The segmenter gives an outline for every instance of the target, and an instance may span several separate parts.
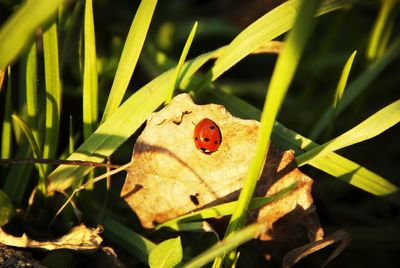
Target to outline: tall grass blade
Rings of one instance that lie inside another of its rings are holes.
[[[58,7],[63,0],[38,0],[36,1],[28,1],[17,10],[3,25],[0,30],[0,69],[2,69],[9,64],[15,59],[25,46],[29,44],[33,39],[35,30],[40,26],[45,24],[56,12]]]
[[[194,38],[197,28],[198,22],[196,21],[188,37],[182,52],[177,66],[175,71],[175,75],[172,83],[170,91],[165,102],[167,104],[170,102],[173,96],[174,91],[176,88],[178,84],[178,79],[182,69],[183,65],[185,62],[188,53]]]
[[[261,122],[255,155],[250,164],[241,193],[240,193],[237,205],[233,213],[226,231],[225,237],[238,230],[244,225],[247,214],[248,206],[263,167],[264,161],[268,161],[266,157],[269,145],[271,134],[276,117],[287,91],[296,71],[299,60],[308,38],[313,28],[312,22],[320,1],[316,0],[303,2],[293,28],[290,32],[286,41],[285,46],[278,58],[277,62],[272,75],[270,84],[267,91],[267,94],[261,118]],[[220,267],[222,263],[222,259],[217,259],[214,263],[214,267]],[[236,254],[232,253],[227,261],[232,262]]]
[[[37,101],[37,61],[36,42],[33,42],[28,51],[24,59],[26,65],[25,71],[26,101],[27,123],[32,132],[37,144],[41,145],[40,138],[37,120],[39,116]]]
[[[92,0],[86,0],[85,3],[84,28],[84,63],[83,86],[83,122],[84,124],[83,129],[84,135],[84,139],[88,138],[94,131],[96,129],[98,114],[98,84],[96,62],[96,49],[95,36],[93,12]]]
[[[381,72],[399,56],[400,52],[400,38],[397,38],[392,44],[384,55],[376,60],[368,69],[357,77],[347,88],[343,96],[341,101],[338,105],[335,110],[336,115],[340,114],[343,110],[349,106],[371,83]],[[322,133],[329,123],[329,119],[331,118],[333,111],[332,107],[329,107],[322,115],[316,124],[311,132],[310,136],[313,140]]]
[[[7,223],[12,217],[14,213],[14,209],[12,204],[8,196],[4,192],[0,190],[0,227],[1,227]]]
[[[59,69],[59,56],[57,32],[57,25],[54,21],[49,28],[43,33],[43,41],[45,73],[46,99],[46,107],[45,132],[43,152],[43,157],[48,159],[55,158],[58,141],[61,103],[61,85]],[[45,167],[45,175],[49,173],[50,168],[47,164]]]
[[[381,5],[378,16],[376,20],[371,34],[366,53],[367,59],[371,61],[375,60],[377,58],[382,42],[388,22],[390,21],[391,13],[397,12],[395,7],[399,2],[396,0],[381,0]]]
[[[7,72],[7,84],[5,101],[4,112],[4,116],[2,124],[1,149],[1,158],[3,159],[7,159],[11,157],[12,135],[11,117],[12,111],[12,96],[11,73],[11,69],[12,68],[8,67]]]
[[[269,40],[271,40],[277,37],[291,29],[293,25],[298,12],[301,0],[289,0],[263,16],[253,23],[238,35],[224,51],[223,55],[217,60],[212,70],[212,80],[215,80],[234,65]],[[317,15],[321,15],[344,7],[350,5],[353,1],[334,0],[332,1],[324,1],[321,5]]]
[[[182,267],[187,268],[202,267],[209,263],[215,258],[224,254],[229,251],[234,249],[252,239],[260,235],[265,229],[265,224],[252,224],[233,234],[217,244],[213,246],[188,262],[182,265]]]
[[[157,0],[143,0],[140,5],[137,11],[126,39],[124,47],[118,66],[113,83],[105,109],[102,120],[103,122],[112,114],[117,110],[122,100],[136,65],[144,43],[155,8]]]
[[[295,159],[298,166],[300,166],[313,161],[313,159],[320,157],[326,154],[340,149],[366,140],[374,137],[400,122],[400,100],[399,100],[385,107],[356,126],[350,130],[335,138],[299,156]]]

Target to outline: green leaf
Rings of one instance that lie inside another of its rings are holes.
[[[71,160],[81,160],[99,162],[104,161],[105,157],[109,156],[125,141],[145,122],[147,116],[161,105],[165,100],[167,91],[165,89],[166,85],[170,84],[173,78],[174,72],[174,68],[159,76],[136,92],[126,101],[119,107],[117,111],[106,120],[68,159]],[[51,173],[48,178],[49,182],[49,191],[62,191],[71,186],[77,180],[89,172],[92,168],[84,167],[60,166]],[[181,81],[181,85],[187,85],[192,77],[193,74],[220,50],[217,50],[212,52],[201,55],[185,64],[182,71],[183,76]],[[134,114],[131,113],[135,110]]]
[[[1,69],[10,64],[15,59],[25,46],[32,42],[35,30],[40,26],[45,24],[55,13],[62,0],[37,0],[33,1],[28,1],[17,10],[3,25],[0,30],[0,69]]]
[[[104,226],[104,233],[105,237],[112,241],[124,249],[130,254],[138,258],[143,264],[148,264],[148,257],[150,253],[156,246],[154,243],[142,236],[134,232],[130,229],[110,217],[106,216],[101,224]]]
[[[366,140],[374,137],[380,134],[389,128],[400,122],[400,100],[399,100],[387,106],[368,118],[358,125],[341,135],[297,157],[296,158],[297,165],[300,166],[313,161],[314,159],[340,149]]]
[[[49,28],[43,34],[44,63],[45,67],[46,104],[46,109],[45,132],[43,152],[43,157],[47,159],[55,158],[55,156],[57,149],[58,139],[61,108],[61,85],[59,69],[59,59],[57,31],[57,25],[54,21]],[[50,168],[48,165],[45,165],[45,175],[49,172]]]
[[[182,267],[187,268],[198,267],[202,267],[213,260],[213,259],[226,253],[234,249],[252,239],[255,238],[265,231],[265,224],[253,224],[246,227],[231,235],[222,241],[218,243],[199,255],[183,265]]]
[[[183,65],[185,62],[188,53],[194,38],[197,28],[198,22],[196,21],[187,39],[184,47],[179,60],[178,64],[176,68],[174,77],[173,82],[171,85],[171,88],[169,93],[166,99],[166,104],[168,104],[171,100],[173,96],[174,91],[178,84],[178,79],[182,69]]]
[[[117,110],[122,100],[136,65],[144,43],[155,8],[157,0],[143,0],[140,5],[137,11],[126,39],[124,47],[118,66],[103,116],[102,121],[103,122]]]
[[[0,190],[0,227],[4,225],[10,220],[14,213],[14,209],[11,202],[8,197],[4,192]]]
[[[93,12],[92,0],[86,0],[85,3],[84,32],[84,63],[83,86],[83,120],[84,126],[83,130],[84,134],[84,140],[88,137],[93,133],[97,126],[98,110],[98,86],[96,62],[96,49],[95,36]]]
[[[166,240],[157,245],[151,252],[149,256],[149,266],[152,268],[167,268],[178,267],[183,257],[181,241],[180,237],[176,237],[178,238],[174,238]]]
[[[383,70],[399,56],[400,52],[400,38],[397,38],[392,44],[385,54],[374,62],[370,67],[356,78],[347,88],[339,104],[335,110],[336,116],[340,113],[352,103],[372,82]],[[310,137],[313,138],[317,137],[327,126],[334,110],[330,106],[322,115],[316,124],[311,132]]]

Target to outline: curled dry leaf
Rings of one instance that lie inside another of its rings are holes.
[[[253,120],[244,120],[234,117],[220,105],[196,105],[186,93],[175,97],[167,107],[148,117],[146,127],[135,143],[131,164],[121,195],[138,216],[143,226],[151,229],[157,224],[195,210],[235,200],[237,198],[256,148],[256,141],[260,122]],[[285,252],[308,242],[323,239],[323,234],[311,195],[312,179],[302,173],[293,165],[294,155],[293,151],[282,152],[271,144],[263,170],[254,194],[258,196],[270,196],[295,183],[297,184],[296,188],[286,196],[250,213],[248,221],[267,223],[267,231],[259,237],[263,241],[280,241]],[[222,141],[217,151],[207,154],[196,149],[193,138],[195,126],[202,118],[209,118],[217,124],[222,135]],[[297,239],[290,234],[299,225],[306,227],[297,229],[306,230],[303,236],[308,237],[308,241],[292,244]]]
[[[284,258],[282,267],[287,268],[291,267],[299,261],[305,257],[319,250],[338,242],[340,242],[339,244],[326,261],[324,262],[323,267],[340,254],[347,246],[350,243],[351,239],[349,234],[343,230],[339,230],[323,239],[316,241],[310,243],[295,249],[287,253]]]
[[[81,225],[74,227],[66,234],[58,239],[49,241],[39,241],[33,240],[28,237],[24,234],[20,237],[16,237],[6,233],[0,228],[0,243],[5,245],[10,246],[25,248],[37,248],[49,250],[61,249],[82,250],[96,250],[101,245],[102,239],[99,234],[100,234],[101,230],[100,228],[87,228],[83,223]]]

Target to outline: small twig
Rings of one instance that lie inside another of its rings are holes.
[[[121,166],[119,165],[112,164],[106,163],[100,163],[88,161],[74,160],[70,160],[50,159],[46,159],[26,158],[23,158],[19,159],[0,159],[0,165],[16,164],[35,163],[47,164],[60,165],[73,165],[82,166],[99,167],[118,168]]]

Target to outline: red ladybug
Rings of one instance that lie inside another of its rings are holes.
[[[200,150],[205,153],[211,153],[216,151],[219,147],[221,143],[222,138],[221,133],[217,124],[210,119],[204,117],[196,126],[194,132],[194,141],[196,148]]]

